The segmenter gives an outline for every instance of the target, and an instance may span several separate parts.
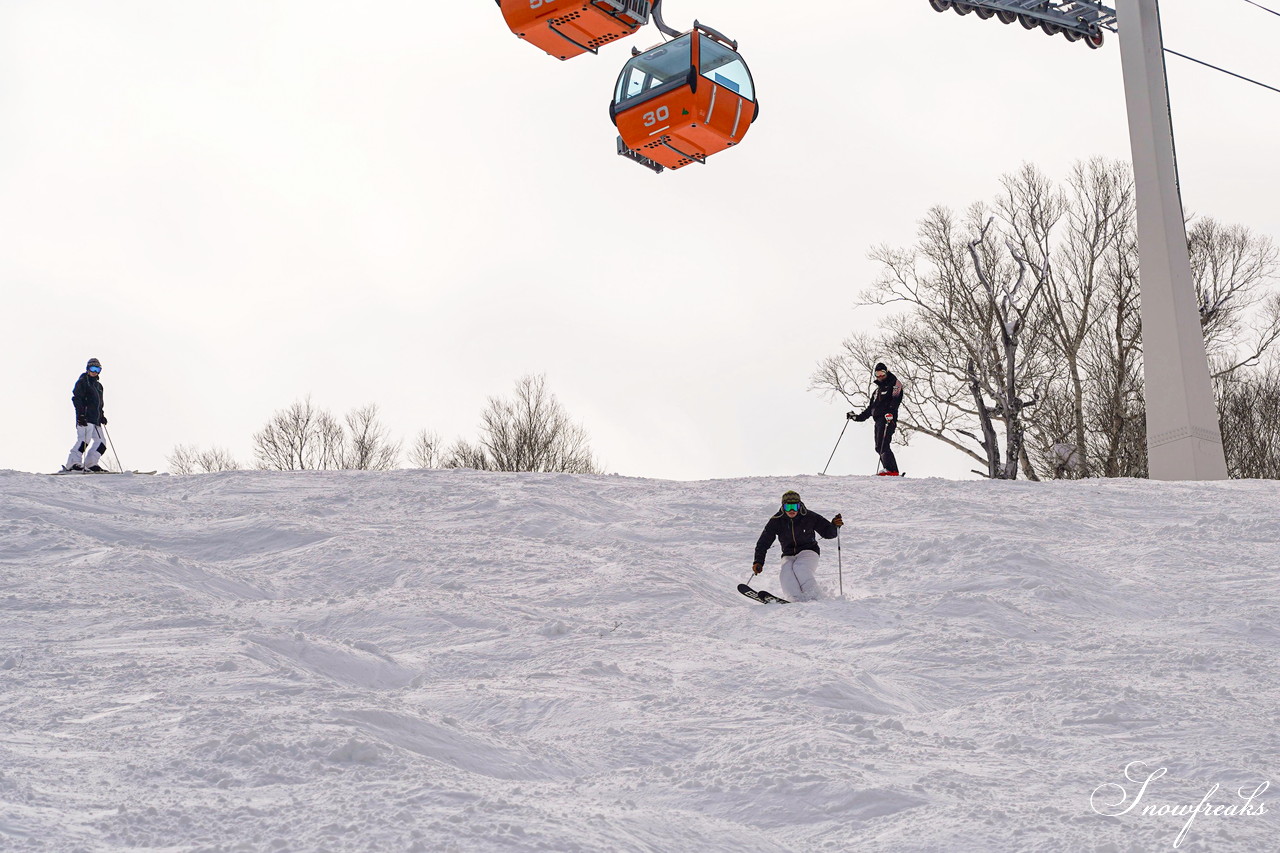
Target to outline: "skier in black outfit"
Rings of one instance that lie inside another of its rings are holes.
[[[99,473],[105,471],[98,464],[107,447],[101,427],[107,424],[104,405],[104,392],[99,377],[102,367],[98,359],[90,358],[85,371],[74,385],[72,400],[76,415],[77,439],[62,470],[69,471],[88,471]]]
[[[797,492],[789,491],[782,496],[782,505],[778,513],[770,518],[756,544],[752,569],[755,574],[761,573],[766,555],[775,540],[779,540],[783,556],[780,579],[784,597],[792,601],[814,600],[820,596],[815,576],[820,551],[815,533],[826,539],[835,538],[843,522],[839,513],[830,521],[806,509]]]
[[[890,444],[897,425],[897,414],[902,401],[902,383],[889,371],[883,362],[876,364],[874,369],[876,390],[872,394],[869,406],[860,413],[849,412],[846,418],[861,422],[872,416],[875,422],[875,448],[879,456],[883,470],[877,473],[882,476],[899,476],[898,465]]]

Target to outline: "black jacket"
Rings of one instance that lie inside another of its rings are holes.
[[[85,371],[74,385],[72,400],[76,412],[77,424],[101,424],[106,423],[104,407],[104,391],[100,380]]]
[[[886,372],[885,378],[875,380],[876,388],[871,397],[870,405],[856,417],[860,420],[864,420],[869,416],[879,420],[883,419],[886,414],[893,414],[895,419],[902,400],[903,385],[892,372]]]
[[[754,563],[763,563],[767,552],[772,546],[775,539],[780,542],[783,556],[792,556],[803,550],[809,550],[820,553],[815,533],[828,540],[837,537],[837,528],[828,520],[810,511],[801,502],[799,514],[793,519],[781,510],[768,521],[756,545]]]

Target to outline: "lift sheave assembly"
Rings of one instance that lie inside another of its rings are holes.
[[[674,31],[662,21],[660,0],[496,0],[511,31],[555,58],[565,60],[587,53],[596,54],[600,47],[628,36],[651,22],[671,40],[643,52],[635,49],[619,76],[609,114],[618,130],[617,153],[658,173],[696,163],[705,164],[708,157],[739,144],[759,113],[752,76],[737,48],[737,42],[698,22],[687,32]]]
[[[1115,32],[1117,16],[1114,9],[1097,0],[928,0],[932,7],[939,12],[953,11],[961,15],[975,14],[979,19],[988,20],[994,17],[1004,24],[1018,23],[1026,30],[1038,29],[1050,36],[1060,35],[1072,42],[1082,41],[1090,48],[1098,49],[1104,44],[1104,30]]]

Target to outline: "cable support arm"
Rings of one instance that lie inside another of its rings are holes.
[[[662,16],[662,0],[654,0],[652,7],[652,18],[655,26],[664,34],[671,38],[676,38],[682,35],[682,33],[668,26],[665,22]]]

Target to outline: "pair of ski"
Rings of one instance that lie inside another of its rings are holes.
[[[69,475],[85,475],[120,474],[147,475],[154,475],[157,471],[139,471],[135,470],[123,471],[104,471],[72,470],[63,470],[56,472],[52,472],[53,476]]]
[[[749,598],[764,604],[773,603],[785,604],[791,602],[766,591],[754,589],[744,583],[738,585],[737,589],[740,593]]]

